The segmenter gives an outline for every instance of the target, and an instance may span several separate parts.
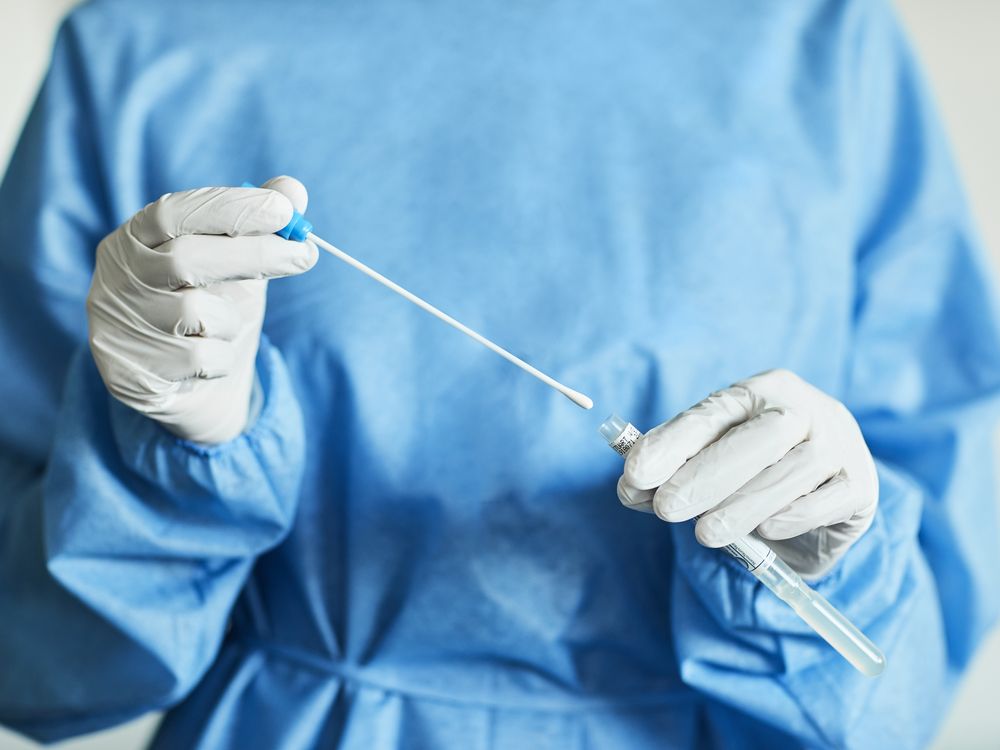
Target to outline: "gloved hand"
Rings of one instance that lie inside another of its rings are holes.
[[[301,273],[314,265],[318,252],[313,244],[285,240],[273,234],[289,223],[294,209],[305,212],[308,193],[298,180],[279,176],[259,188],[207,188],[166,195],[144,208],[100,243],[88,303],[91,350],[105,384],[117,400],[158,421],[179,437],[203,443],[220,443],[238,436],[246,428],[255,377],[255,360],[264,315],[267,279]]]
[[[619,500],[629,508],[654,511],[663,521],[678,522],[700,516],[694,530],[699,543],[719,548],[754,530],[799,574],[812,579],[826,573],[871,524],[878,503],[878,482],[874,463],[856,421],[843,405],[787,370],[765,372],[709,396],[704,401],[648,432],[630,450],[618,488]]]

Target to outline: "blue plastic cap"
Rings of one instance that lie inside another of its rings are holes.
[[[282,229],[276,232],[278,236],[295,241],[302,242],[306,240],[308,235],[314,228],[311,222],[306,219],[300,212],[294,211],[291,221]],[[258,187],[249,182],[244,182],[240,187],[249,188]]]
[[[313,229],[313,225],[303,215],[296,211],[288,225],[276,233],[283,238],[301,242],[305,241],[308,235]]]

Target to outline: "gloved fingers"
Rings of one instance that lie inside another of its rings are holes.
[[[748,421],[730,429],[727,433],[686,462],[672,477],[658,488],[654,497],[654,508],[658,517],[669,522],[684,521],[709,511],[738,490],[767,468],[779,462],[788,452],[807,438],[809,431],[809,422],[805,415],[793,410],[767,409]]]
[[[308,207],[308,192],[304,185],[298,180],[292,177],[285,175],[272,178],[263,184],[261,188],[274,190],[284,195],[292,204],[295,210],[301,214],[305,214]]]
[[[170,293],[175,302],[175,314],[170,328],[164,328],[165,332],[180,336],[197,336],[232,341],[240,331],[241,322],[237,309],[225,299],[209,289],[199,288],[189,288]]]
[[[142,316],[143,320],[165,334],[173,336],[203,336],[216,338],[231,339],[240,326],[239,314],[236,306],[213,291],[203,288],[191,288],[174,291],[151,289],[146,291],[146,302]]]
[[[167,194],[144,208],[130,220],[127,229],[137,241],[149,248],[156,248],[168,241],[185,235],[220,235],[237,236],[273,234],[286,226],[292,218],[293,206],[289,198],[277,190],[258,188],[226,188],[214,187]]]
[[[790,539],[822,527],[827,527],[848,521],[854,516],[857,509],[854,489],[850,480],[842,474],[838,474],[822,485],[792,502],[759,525],[758,532],[762,538],[776,540]]]
[[[617,492],[620,502],[626,507],[630,509],[648,513],[653,513],[653,497],[656,490],[640,490],[630,487],[623,476],[619,478],[617,485]]]
[[[232,371],[235,355],[234,345],[230,342],[215,338],[189,337],[178,337],[173,339],[168,347],[169,354],[161,359],[155,368],[156,374],[168,381],[177,382],[195,379],[213,379],[227,376]]]
[[[789,507],[789,503],[812,492],[840,470],[825,456],[826,451],[812,442],[806,441],[794,447],[778,462],[766,468],[698,520],[695,531],[698,542],[709,547],[722,547],[751,532],[779,512]]]
[[[115,397],[134,408],[138,408],[144,405],[153,397],[159,397],[173,388],[172,384],[154,372],[149,368],[154,364],[147,358],[136,357],[138,351],[146,351],[133,336],[123,340],[119,337],[112,338],[97,333],[91,335],[90,342],[95,361],[109,390]]]
[[[185,235],[166,242],[155,251],[145,251],[143,262],[136,264],[135,274],[147,285],[162,289],[177,289],[206,286],[227,281],[274,278],[302,273],[315,265],[318,250],[310,243],[303,243],[287,240],[272,234],[257,236],[231,237],[203,235],[197,236]]]
[[[759,400],[744,386],[733,386],[713,394],[695,406],[679,414],[669,421],[649,431],[632,447],[626,460],[624,476],[629,485],[637,489],[654,489],[673,476],[686,461],[717,440],[732,428],[750,418],[759,405]]]

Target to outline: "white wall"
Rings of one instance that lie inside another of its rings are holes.
[[[1000,0],[896,0],[933,85],[962,168],[984,239],[993,252],[994,268],[1000,268],[1000,42]],[[5,103],[0,115],[0,169],[5,163],[45,67],[54,26],[73,0],[0,0],[0,101]],[[1000,702],[1000,634],[1000,630],[988,641],[969,676],[933,750],[994,750],[1000,746]],[[155,722],[154,716],[118,730],[58,745],[61,750],[135,750],[142,747]],[[36,746],[0,729],[0,750],[30,750]]]

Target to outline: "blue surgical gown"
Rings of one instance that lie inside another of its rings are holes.
[[[771,2],[376,2],[95,0],[74,11],[59,32],[51,68],[0,190],[0,722],[44,741],[99,729],[155,709],[167,709],[154,749],[359,749],[921,747],[933,734],[960,674],[998,613],[998,549],[989,446],[1000,386],[1000,338],[980,250],[943,136],[898,25],[882,0]],[[588,414],[328,256],[304,276],[271,282],[258,370],[263,394],[260,418],[236,441],[207,448],[182,441],[109,397],[87,349],[85,303],[97,242],[146,203],[168,191],[262,180],[281,172],[298,176],[311,190],[310,216],[319,233],[596,400]],[[789,367],[852,408],[877,459],[882,497],[875,523],[817,588],[886,650],[889,668],[878,680],[861,677],[731,559],[695,544],[691,528],[622,509],[613,488],[622,466],[595,428],[614,409],[645,430],[728,383],[770,367]]]

